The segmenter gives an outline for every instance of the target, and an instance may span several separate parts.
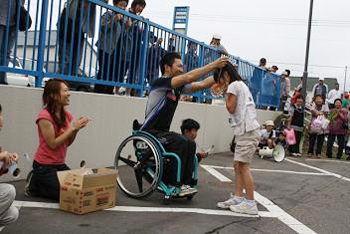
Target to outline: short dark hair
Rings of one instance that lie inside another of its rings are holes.
[[[117,3],[125,1],[123,2],[127,2],[128,5],[129,1],[130,0],[113,0],[113,3]]]
[[[131,8],[134,8],[138,5],[142,5],[145,9],[146,6],[146,4],[145,0],[134,0],[131,4]]]
[[[342,100],[340,98],[336,98],[338,99],[335,99],[333,104],[335,105],[336,102],[339,101],[342,103]]]
[[[177,59],[181,59],[181,58],[180,54],[179,54],[175,52],[168,52],[170,53],[166,53],[162,58],[160,62],[161,73],[164,74],[165,70],[165,65],[172,66],[174,63],[176,58]]]
[[[287,69],[284,71],[287,72],[287,76],[289,76],[291,72],[289,71],[291,70]]]
[[[0,114],[2,111],[2,107],[0,102]]]
[[[196,121],[193,119],[189,118],[184,120],[183,119],[182,124],[180,128],[183,135],[185,131],[185,130],[192,131],[190,130],[194,129],[198,130],[200,128],[200,124]]]

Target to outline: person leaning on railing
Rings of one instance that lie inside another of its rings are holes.
[[[82,58],[84,49],[84,45],[85,33],[89,37],[93,37],[94,33],[96,10],[96,6],[93,4],[89,4],[88,0],[67,0],[66,5],[63,10],[59,18],[58,25],[59,46],[59,50],[58,59],[59,63],[58,68],[59,68],[59,72],[68,75],[80,75],[80,65]],[[100,0],[107,3],[109,0]]]
[[[22,7],[26,0],[7,0],[1,1],[0,14],[0,66],[4,66],[7,67],[9,63],[10,55],[12,53],[12,49],[15,43],[16,33],[16,17],[15,17],[18,6],[17,4],[20,3]],[[7,84],[6,77],[6,73],[0,71],[0,84]],[[9,28],[7,32],[7,23],[9,19]],[[7,36],[7,41],[5,40]],[[5,61],[4,59],[5,54]]]
[[[109,10],[101,16],[100,26],[101,25],[100,31],[99,38],[96,44],[99,49],[98,55],[99,69],[97,79],[101,80],[123,82],[123,72],[120,55],[121,45],[122,47],[120,40],[122,31],[127,30],[131,25],[131,21],[126,19],[122,14]],[[113,86],[104,85],[100,84],[95,84],[95,92],[100,93],[113,94]],[[128,0],[113,0],[113,5],[118,8],[126,10],[128,4]],[[125,26],[125,29],[122,28]]]
[[[264,72],[266,69],[266,60],[265,58],[261,58],[259,62],[259,68],[255,68],[252,75],[250,83],[250,87],[249,87],[253,97],[254,101],[257,105],[260,104],[258,98],[258,97],[261,91],[262,81],[263,78],[265,73]]]
[[[139,81],[138,72],[139,66],[140,52],[142,48],[142,43],[144,34],[143,31],[143,23],[131,17],[132,25],[129,30],[126,30],[124,36],[124,44],[123,46],[125,50],[125,56],[123,56],[123,62],[122,62],[125,66],[125,73],[123,73],[123,79],[128,70],[128,79],[127,83],[138,84],[140,80]],[[129,13],[135,15],[140,16],[146,6],[145,0],[133,0],[131,6],[128,10]],[[137,94],[135,90],[127,89],[127,93],[133,96]]]
[[[89,121],[89,117],[81,117],[73,121],[73,117],[69,111],[65,109],[69,104],[70,92],[69,94],[68,84],[63,80],[56,78],[48,81],[45,86],[43,94],[43,101],[44,107],[40,112],[37,118],[36,123],[38,127],[39,143],[33,162],[33,169],[28,175],[25,188],[25,195],[30,196],[39,196],[58,201],[59,199],[59,183],[57,173],[59,171],[69,170],[69,167],[65,163],[67,148],[73,143],[78,132],[87,125]]]

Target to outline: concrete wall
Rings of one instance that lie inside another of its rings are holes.
[[[86,128],[80,131],[74,143],[68,150],[67,161],[68,165],[72,168],[79,167],[81,160],[85,160],[88,167],[92,167],[109,166],[113,165],[114,155],[118,146],[131,132],[132,121],[136,118],[141,122],[143,121],[146,99],[142,98],[134,98],[121,96],[101,95],[89,93],[72,92],[69,109],[75,117],[84,116],[89,116],[92,120]],[[37,128],[35,123],[36,117],[42,107],[41,97],[43,89],[25,88],[6,86],[0,86],[0,102],[3,108],[4,126],[0,133],[0,146],[11,152],[16,152],[22,155],[27,152],[32,158],[35,153],[38,143]],[[180,102],[171,127],[171,130],[180,132],[181,121],[185,118],[192,118],[197,120],[201,125],[197,141],[201,147],[207,148],[215,144],[215,152],[219,152],[228,151],[232,136],[231,130],[228,123],[228,115],[224,106],[220,106]],[[274,119],[280,112],[276,112],[258,111],[259,122],[262,123],[268,119]],[[20,179],[24,179],[32,166],[23,157],[18,164],[22,171]],[[9,175],[5,175],[0,177],[0,181],[10,180],[14,179]]]

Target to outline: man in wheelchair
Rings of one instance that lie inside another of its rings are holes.
[[[164,147],[166,151],[175,153],[181,158],[181,184],[176,186],[181,186],[179,196],[197,192],[192,185],[192,176],[194,165],[194,156],[196,152],[196,143],[191,139],[175,132],[169,131],[174,114],[179,100],[182,93],[192,93],[209,87],[216,82],[212,76],[200,81],[196,81],[208,73],[224,66],[228,63],[228,57],[222,57],[203,67],[195,69],[186,73],[183,72],[183,66],[180,54],[171,52],[164,55],[160,62],[160,66],[162,74],[160,78],[155,80],[151,85],[145,112],[145,120],[140,129],[140,130],[148,132],[155,136]],[[163,177],[164,181],[171,185],[176,185],[176,169],[177,165],[175,159],[170,158]]]

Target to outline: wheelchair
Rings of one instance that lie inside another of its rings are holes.
[[[132,135],[126,138],[119,146],[116,153],[114,165],[118,173],[117,178],[117,183],[121,190],[128,196],[134,198],[143,198],[150,195],[156,190],[164,193],[164,203],[166,204],[170,198],[181,198],[185,197],[190,201],[196,193],[192,193],[180,196],[181,178],[181,161],[179,156],[175,153],[167,152],[157,138],[147,132],[140,130],[140,126],[136,120],[134,119]],[[175,185],[171,185],[164,181],[164,175],[166,175],[166,169],[170,164],[171,159],[176,162],[176,181]],[[194,168],[192,176],[192,186],[196,189],[198,181],[198,159],[196,155],[194,157]]]

